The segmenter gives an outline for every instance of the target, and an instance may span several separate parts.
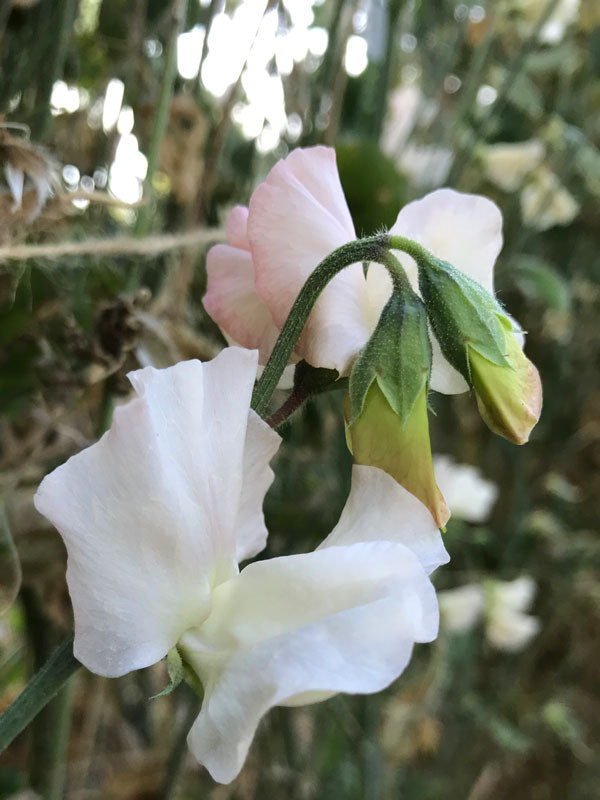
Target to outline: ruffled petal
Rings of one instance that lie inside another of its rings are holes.
[[[438,529],[429,510],[412,494],[387,473],[375,467],[354,465],[352,471],[352,485],[348,499],[336,526],[318,548],[322,548],[376,540],[397,542],[406,546],[416,555],[428,575],[439,566],[448,562],[449,558]]]
[[[166,370],[148,368],[129,374],[138,397],[115,411],[112,427],[99,442],[75,456],[44,479],[35,498],[36,507],[60,530],[68,551],[67,579],[75,614],[75,655],[92,671],[110,677],[153,664],[164,656],[188,627],[200,624],[209,611],[209,583],[220,575],[226,579],[237,572],[236,552],[244,547],[236,538],[242,489],[243,465],[258,457],[258,432],[254,423],[248,448],[246,442],[250,398],[256,373],[257,353],[232,347],[207,364],[189,360]],[[246,544],[263,536],[262,520],[256,520],[260,532],[242,531]],[[260,465],[258,485],[266,490],[265,465]],[[268,431],[264,457],[272,452],[272,434]]]
[[[410,203],[401,210],[390,234],[406,236],[420,243],[438,257],[448,262],[477,281],[488,291],[493,294],[493,268],[502,246],[502,216],[497,206],[487,198],[477,195],[459,193],[450,189],[439,189],[414,202]],[[467,391],[468,387],[466,381],[443,357],[437,341],[432,335],[433,359],[431,389],[448,394],[453,394]],[[406,269],[414,289],[419,285],[415,261],[405,254],[396,252]]]
[[[416,556],[403,545],[389,542],[366,542],[343,547],[329,547],[310,554],[273,559],[248,565],[239,576],[216,588],[211,615],[197,635],[188,631],[180,643],[185,658],[199,674],[205,686],[204,705],[189,735],[188,744],[198,760],[205,765],[215,780],[226,783],[234,779],[242,766],[260,718],[274,705],[297,705],[322,700],[338,692],[371,693],[383,689],[400,675],[409,662],[414,642],[431,641],[438,633],[438,609],[434,591]]]
[[[334,150],[325,147],[294,150],[285,160],[278,162],[251,197],[248,230],[256,272],[256,288],[268,307],[277,326],[282,327],[296,298],[309,275],[330,252],[355,238],[355,232],[338,176]],[[370,332],[362,266],[355,264],[343,270],[324,290],[314,308],[297,347],[297,352],[314,366],[336,369],[342,374],[346,373],[351,362],[367,340]]]

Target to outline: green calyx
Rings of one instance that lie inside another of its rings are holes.
[[[507,357],[506,336],[513,331],[513,325],[496,299],[478,283],[445,261],[432,257],[418,260],[420,290],[425,302],[432,327],[444,355],[451,365],[460,372],[469,384],[473,384],[469,355],[469,351],[475,351],[492,363],[500,367],[512,367]]]
[[[395,286],[392,295],[383,310],[376,328],[368,342],[358,356],[351,373],[349,383],[349,394],[351,405],[351,426],[362,414],[367,394],[375,380],[392,409],[404,425],[411,413],[419,396],[428,389],[432,358],[431,344],[428,336],[426,312],[422,301],[410,288],[407,283]]]

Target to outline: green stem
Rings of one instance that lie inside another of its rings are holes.
[[[80,662],[73,656],[73,635],[65,639],[62,643],[51,655],[45,664],[29,682],[25,689],[7,709],[0,718],[0,753],[4,751],[18,734],[27,726],[58,692],[71,675],[80,667]]]
[[[288,363],[298,339],[317,299],[327,284],[344,268],[355,263],[365,261],[378,261],[388,245],[388,236],[380,234],[343,245],[325,258],[309,276],[294,303],[279,336],[263,373],[256,385],[252,398],[251,406],[259,415],[264,416],[267,406],[285,367]]]
[[[147,154],[147,171],[144,183],[144,192],[148,198],[152,197],[152,183],[159,162],[161,146],[168,123],[170,109],[177,73],[177,44],[178,36],[182,32],[187,13],[187,0],[173,0],[171,13],[172,23],[165,59],[165,68],[149,143]],[[150,202],[140,208],[135,225],[135,234],[140,237],[145,236],[149,231],[154,211],[154,202]],[[137,263],[131,271],[127,285],[128,291],[134,291],[140,283],[142,268],[141,263]]]
[[[72,676],[60,690],[53,702],[56,706],[56,726],[53,732],[54,737],[52,757],[52,769],[48,779],[48,800],[61,800],[65,795],[64,790],[67,773],[67,758],[71,727],[72,710],[75,686],[75,676]]]
[[[254,390],[251,406],[259,415],[264,416],[267,406],[316,301],[327,284],[345,267],[358,262],[377,262],[383,264],[389,272],[396,287],[402,289],[408,286],[408,280],[400,263],[388,250],[388,248],[405,252],[418,261],[428,261],[432,255],[416,242],[401,236],[389,237],[386,233],[354,241],[342,246],[327,256],[310,275],[301,290],[288,316],[263,373]]]
[[[171,800],[175,795],[180,771],[186,751],[187,736],[191,727],[199,712],[202,700],[197,696],[195,692],[187,687],[187,692],[187,709],[181,726],[177,732],[167,762],[165,776],[162,787],[160,796],[161,800]]]

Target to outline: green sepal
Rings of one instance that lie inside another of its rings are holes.
[[[400,418],[402,426],[409,417],[417,399],[423,391],[427,391],[431,369],[432,354],[427,325],[427,319],[423,302],[409,287],[395,288],[382,312],[378,323],[371,337],[359,354],[350,374],[349,391],[351,406],[350,425],[354,423],[362,413],[368,391],[375,380],[393,410]]]
[[[184,680],[184,664],[180,654],[176,646],[167,653],[167,668],[170,681],[168,686],[160,692],[149,699],[155,699],[169,694]]]
[[[494,365],[509,367],[510,363],[506,356],[506,331],[513,331],[513,324],[496,299],[477,282],[450,264],[432,256],[426,260],[419,260],[419,285],[433,330],[446,359],[472,385],[469,361],[469,349],[475,350]]]

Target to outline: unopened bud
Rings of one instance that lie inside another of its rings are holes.
[[[542,390],[538,371],[524,354],[512,322],[495,298],[479,284],[446,262],[433,258],[419,263],[419,283],[431,324],[444,356],[453,367],[459,371],[476,393],[478,406],[483,419],[492,431],[517,444],[526,442],[541,413]]]
[[[425,310],[422,301],[406,286],[403,290],[396,289],[384,309],[373,335],[358,357],[350,375],[349,390],[344,406],[349,446],[357,463],[382,468],[427,506],[440,528],[448,521],[449,512],[435,481],[429,436],[427,405],[427,396],[431,363],[431,346],[428,335]]]

